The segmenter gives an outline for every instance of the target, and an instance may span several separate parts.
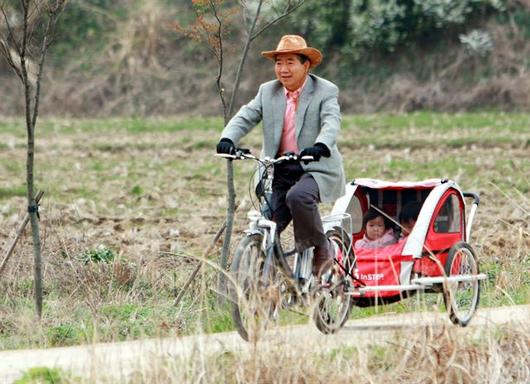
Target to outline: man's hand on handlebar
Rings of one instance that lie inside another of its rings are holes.
[[[321,143],[316,143],[314,146],[303,149],[300,154],[300,158],[303,158],[307,156],[311,156],[312,157],[314,161],[319,161],[322,156],[326,157],[330,157],[330,152],[326,145]],[[304,160],[304,163],[306,164],[309,162]]]
[[[227,138],[222,138],[217,145],[216,150],[218,154],[222,154],[235,155],[236,153],[236,148],[232,140],[231,140]]]
[[[310,155],[306,155],[302,156],[302,154],[299,155],[294,152],[286,152],[279,156],[276,160],[275,158],[276,162],[280,162],[284,161],[291,162],[302,162],[307,163],[305,164],[316,160]]]

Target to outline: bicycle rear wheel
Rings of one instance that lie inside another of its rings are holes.
[[[335,251],[335,261],[333,266],[325,278],[326,286],[322,287],[317,297],[313,317],[315,324],[320,331],[325,334],[335,333],[342,327],[349,317],[352,305],[351,296],[347,294],[351,279],[348,274],[351,274],[355,266],[355,261],[349,237],[341,228],[336,228],[328,231],[326,235],[330,241]]]
[[[256,340],[268,328],[272,325],[280,307],[280,287],[276,280],[277,272],[273,262],[269,267],[268,273],[264,271],[265,263],[265,255],[262,249],[263,237],[259,234],[252,234],[242,239],[237,247],[231,267],[232,275],[234,279],[232,293],[232,315],[237,331],[245,341]]]

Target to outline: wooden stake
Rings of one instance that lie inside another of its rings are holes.
[[[184,286],[180,291],[175,300],[175,306],[177,306],[182,299],[184,295],[199,272],[201,270],[202,262],[199,263]],[[223,224],[219,229],[210,245],[206,249],[203,253],[202,258],[207,258],[210,254],[212,252],[213,248],[220,238],[223,233],[226,229],[228,225],[229,221],[225,220]],[[239,204],[235,204],[234,213],[239,208]]]
[[[26,212],[22,222],[18,228],[15,237],[6,253],[2,262],[0,265],[0,276],[1,276],[6,266],[8,261],[12,254],[19,239],[24,231],[26,226],[29,221],[29,213]],[[44,193],[45,192],[39,191],[34,199],[38,205]]]
[[[178,306],[184,295],[200,270],[202,266],[202,262],[199,262],[196,268],[193,272],[184,286],[180,291],[175,300],[175,306]],[[222,227],[218,231],[211,244],[207,247],[202,256],[202,258],[207,258],[212,251],[215,245],[225,230],[227,226],[226,220]]]

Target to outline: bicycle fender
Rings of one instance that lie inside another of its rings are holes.
[[[249,236],[256,235],[263,235],[262,231],[261,231],[258,229],[248,229],[244,230],[244,232],[247,237]]]

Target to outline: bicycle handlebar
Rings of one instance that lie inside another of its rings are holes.
[[[315,160],[313,156],[300,156],[294,153],[287,153],[275,159],[272,159],[268,157],[262,160],[251,154],[249,150],[241,148],[237,148],[235,154],[231,154],[217,153],[216,156],[221,157],[228,159],[235,160],[247,160],[245,159],[253,160],[262,161],[269,164],[274,164],[285,161],[311,162]]]

